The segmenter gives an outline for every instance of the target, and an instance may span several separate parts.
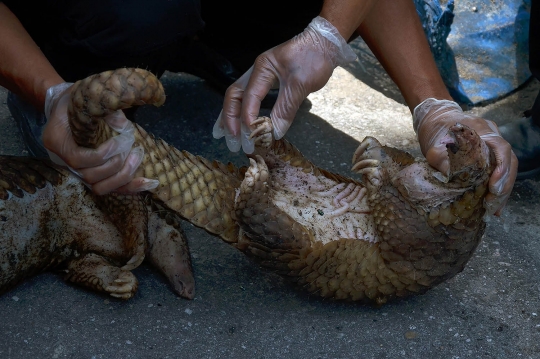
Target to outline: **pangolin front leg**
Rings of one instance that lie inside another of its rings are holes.
[[[110,263],[106,258],[94,253],[89,253],[78,259],[75,259],[69,262],[65,279],[73,283],[84,286],[96,291],[109,293],[112,297],[123,299],[130,299],[135,293],[138,287],[138,283],[137,279],[130,271],[124,270]]]
[[[354,154],[352,161],[354,171],[356,166],[363,167],[360,163],[363,161],[375,160],[388,171],[391,176],[394,175],[405,167],[413,163],[415,158],[410,154],[404,151],[392,147],[384,146],[375,138],[368,136],[360,143]]]
[[[353,164],[352,171],[361,174],[364,182],[371,195],[376,195],[377,191],[394,176],[405,167],[413,163],[414,159],[409,153],[390,147],[384,146],[375,138],[368,136],[359,145],[353,156],[352,162]]]
[[[386,170],[382,165],[381,160],[383,160],[384,153],[381,149],[380,143],[374,138],[369,137],[364,139],[357,149],[353,157],[353,164],[352,171],[362,175],[363,182],[370,193],[372,195],[376,194],[388,178],[388,174]]]

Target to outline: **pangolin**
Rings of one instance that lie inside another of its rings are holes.
[[[309,161],[287,139],[273,140],[270,118],[260,117],[254,125],[255,152],[249,156],[250,167],[237,168],[179,150],[135,125],[135,143],[145,148],[145,155],[136,175],[159,180],[159,187],[147,193],[152,202],[216,236],[310,292],[326,298],[350,300],[381,305],[389,300],[422,293],[459,273],[464,267],[482,238],[485,228],[483,203],[492,166],[489,149],[473,130],[458,123],[450,128],[444,139],[451,165],[449,176],[443,176],[425,162],[397,149],[384,146],[370,136],[361,142],[353,157],[353,170],[361,175],[361,181],[321,169]],[[117,264],[123,272],[140,263],[148,251],[149,238],[160,238],[159,234],[140,236],[145,226],[133,220],[126,220],[143,211],[140,196],[109,195],[97,198],[64,170],[47,163],[53,173],[69,184],[60,189],[54,179],[45,177],[47,190],[59,192],[56,198],[44,204],[54,215],[40,211],[32,224],[23,213],[30,203],[15,199],[15,192],[29,191],[21,185],[2,185],[7,195],[1,204],[0,211],[15,202],[22,223],[28,223],[28,228],[53,227],[65,219],[65,206],[78,196],[91,199],[84,203],[77,201],[80,214],[76,216],[78,223],[62,231],[78,248],[64,255],[72,262],[79,253],[96,253],[106,258],[115,257],[110,253],[100,254],[114,243],[126,249]],[[94,147],[116,134],[102,118],[113,111],[145,103],[162,104],[165,97],[161,84],[153,75],[142,69],[119,69],[91,76],[74,84],[69,112],[70,123],[76,142],[87,147]],[[59,246],[43,231],[39,252],[27,250],[29,243],[24,234],[14,236],[6,225],[15,216],[3,221],[4,230],[0,242],[12,244],[1,247],[0,263],[5,269],[0,276],[0,290],[17,280],[58,262],[54,256],[72,249],[73,245]],[[102,240],[94,251],[78,249],[94,241],[76,232],[87,226],[94,235],[97,230],[117,233],[101,235]],[[18,269],[13,263],[33,261],[41,263]],[[4,174],[5,163],[12,164],[16,159],[3,157],[0,170]],[[119,222],[124,238],[118,238]],[[16,255],[11,254],[15,247],[21,247]],[[172,261],[166,261],[168,268],[173,267]],[[98,225],[92,217],[101,218]]]
[[[0,293],[5,292],[25,278],[51,268],[59,266],[66,271],[66,280],[118,298],[129,299],[136,293],[138,281],[131,271],[135,266],[130,259],[139,256],[145,257],[166,276],[176,292],[185,298],[194,298],[194,282],[187,243],[178,221],[173,214],[163,210],[142,195],[121,195],[95,196],[75,175],[48,160],[10,156],[0,156]],[[144,253],[137,253],[142,246]]]

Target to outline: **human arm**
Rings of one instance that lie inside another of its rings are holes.
[[[77,146],[72,137],[67,121],[67,100],[69,96],[69,88],[50,63],[16,17],[5,4],[0,2],[0,85],[13,92],[32,105],[40,112],[44,112],[47,102],[51,110],[43,134],[44,146],[61,159],[87,183],[91,185],[94,192],[100,194],[107,193],[114,190],[125,192],[134,192],[146,189],[153,183],[143,178],[133,179],[133,174],[142,159],[142,154],[139,150],[129,153],[133,139],[126,138],[109,140],[96,149],[90,149]],[[114,125],[118,128],[128,127],[128,120],[124,117],[114,117]]]
[[[490,213],[500,214],[512,190],[517,173],[517,159],[508,143],[501,137],[495,124],[491,121],[465,114],[452,99],[445,86],[434,61],[413,2],[408,0],[379,0],[357,30],[357,34],[363,38],[393,80],[398,86],[415,118],[415,129],[423,153],[430,164],[444,174],[448,172],[448,160],[445,147],[439,141],[446,133],[448,128],[457,122],[461,122],[474,129],[488,145],[495,157],[497,165],[489,181],[490,194],[486,198],[486,204]]]
[[[409,0],[379,0],[375,2],[360,0],[326,0],[320,14],[336,28],[343,39],[349,39],[360,34],[401,91],[411,111],[426,100],[432,98],[445,101],[429,106],[433,110],[453,101],[440,75],[433,58],[413,2]],[[214,135],[227,135],[234,140],[239,138],[241,122],[245,132],[249,132],[249,126],[258,114],[261,100],[276,81],[280,83],[280,94],[287,94],[276,102],[271,114],[274,125],[287,130],[301,101],[311,92],[320,89],[328,80],[332,71],[316,72],[302,64],[305,56],[295,51],[296,43],[293,39],[264,53],[258,57],[252,69],[227,90],[223,110],[215,127]],[[517,160],[508,143],[500,137],[496,126],[490,121],[466,115],[452,103],[452,111],[436,111],[437,116],[430,116],[424,111],[417,112],[424,115],[422,122],[418,117],[415,128],[423,152],[429,163],[445,174],[448,168],[448,158],[439,141],[449,127],[460,121],[475,129],[486,142],[496,157],[497,165],[490,180],[490,194],[486,197],[490,213],[500,214],[513,187],[517,171]],[[290,71],[296,86],[289,86],[290,81],[282,81],[283,74],[290,69],[308,69],[307,78],[302,82],[298,72]],[[284,134],[282,129],[277,137]],[[284,107],[289,111],[279,111]],[[240,149],[238,140],[236,149]]]
[[[51,65],[38,47],[15,16],[4,3],[0,3],[0,85],[8,89],[16,94],[42,112],[44,108],[45,96],[47,89],[64,81]]]
[[[354,19],[346,25],[348,35],[343,36],[333,24],[322,16],[315,18],[304,31],[293,38],[261,54],[256,60],[252,68],[237,81],[229,87],[225,95],[223,110],[214,128],[214,137],[218,138],[225,135],[229,149],[237,152],[240,148],[240,136],[246,152],[253,150],[246,150],[246,139],[251,129],[251,125],[258,115],[262,100],[272,87],[279,85],[279,95],[270,115],[274,126],[274,134],[276,138],[281,138],[289,128],[301,103],[309,94],[322,88],[328,81],[335,67],[353,60],[357,57],[345,40],[353,32],[371,7],[373,0],[348,0],[342,1],[328,0],[324,3],[321,15],[335,16],[336,9],[350,12],[346,20]]]

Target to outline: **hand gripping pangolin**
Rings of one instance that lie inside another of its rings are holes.
[[[353,170],[362,174],[362,181],[331,173],[315,166],[287,141],[272,139],[271,123],[268,118],[260,118],[252,135],[256,143],[256,151],[250,158],[250,167],[239,169],[181,151],[152,136],[136,125],[136,143],[145,148],[145,157],[136,175],[160,180],[160,186],[151,192],[152,201],[226,241],[267,267],[291,279],[310,292],[329,298],[354,300],[381,305],[390,299],[421,293],[453,276],[462,270],[481,239],[485,228],[483,201],[492,168],[488,149],[474,131],[459,124],[452,127],[445,139],[451,164],[450,177],[444,178],[424,162],[416,160],[406,153],[383,145],[369,136],[360,145],[353,158]],[[77,142],[92,148],[115,134],[102,120],[107,113],[141,103],[161,104],[164,100],[163,90],[157,79],[142,69],[122,69],[92,76],[74,85],[70,121]],[[125,219],[139,207],[132,204],[138,197],[112,195],[98,200],[101,207]],[[120,241],[131,250],[128,263],[138,263],[146,242],[136,239],[136,230]]]

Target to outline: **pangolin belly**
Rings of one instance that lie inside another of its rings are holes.
[[[329,172],[314,165],[286,140],[273,140],[271,122],[268,118],[260,118],[253,133],[256,149],[247,168],[238,168],[202,158],[174,148],[135,125],[136,144],[145,148],[145,157],[136,175],[160,180],[160,186],[151,192],[154,201],[194,224],[223,239],[259,262],[296,282],[304,289],[328,298],[353,300],[381,304],[390,299],[422,293],[461,271],[481,239],[485,228],[483,202],[491,169],[489,153],[484,143],[472,130],[458,124],[450,129],[446,139],[452,172],[445,178],[426,164],[399,150],[383,146],[372,138],[366,138],[353,156],[353,170],[362,175],[362,181]],[[142,69],[122,69],[92,76],[74,85],[70,110],[70,121],[77,143],[93,148],[116,133],[103,122],[103,117],[114,111],[142,103],[162,104],[164,100],[163,90],[157,79]]]

